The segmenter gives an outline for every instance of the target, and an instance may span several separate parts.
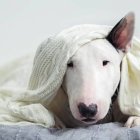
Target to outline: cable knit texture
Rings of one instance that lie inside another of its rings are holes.
[[[65,30],[43,42],[38,48],[33,61],[31,56],[23,58],[1,68],[0,69],[0,76],[2,80],[0,80],[1,85],[0,90],[0,123],[5,124],[17,124],[22,125],[35,123],[46,127],[50,127],[55,124],[53,115],[51,111],[47,110],[47,106],[51,102],[53,98],[56,94],[62,83],[64,75],[66,71],[68,61],[75,53],[81,47],[85,44],[97,39],[105,38],[111,29],[112,27],[107,26],[91,25],[79,25]],[[138,59],[140,60],[140,42],[134,40],[134,45],[129,54],[123,59],[122,76],[121,88],[119,95],[119,101],[121,108],[126,114],[129,112],[129,114],[134,115],[134,114],[139,115],[140,113],[139,109],[137,108],[139,103],[140,103],[139,99],[138,90],[140,86],[140,81],[137,76],[133,77],[132,74],[132,68],[130,72],[129,68],[132,65],[134,74],[136,69],[138,73],[135,73],[140,75],[140,61],[138,63]],[[134,86],[129,85],[131,79],[131,83],[135,82],[137,77],[137,84]],[[135,111],[128,110],[129,107],[135,109]],[[130,98],[135,91],[135,97]],[[133,54],[134,58],[130,61]],[[30,66],[30,69],[26,68]],[[29,78],[29,83],[27,82]],[[135,52],[138,50],[139,52]],[[9,68],[7,71],[7,67]]]

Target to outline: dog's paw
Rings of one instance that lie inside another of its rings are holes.
[[[140,124],[140,117],[138,116],[131,116],[131,118],[130,116],[125,124],[125,127],[132,128],[130,127],[139,126]]]

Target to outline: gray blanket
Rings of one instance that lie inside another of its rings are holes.
[[[0,140],[140,140],[140,127],[129,128],[123,127],[123,125],[119,123],[106,123],[108,124],[103,124],[91,126],[86,128],[67,129],[59,130],[61,129],[53,129],[55,128],[48,129],[41,126],[33,126],[35,125],[29,126],[10,126],[0,125]]]

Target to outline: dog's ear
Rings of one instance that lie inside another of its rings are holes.
[[[122,51],[123,52],[127,52],[127,50],[130,46],[134,31],[135,17],[134,13],[131,12],[129,13],[123,18],[119,21],[111,31],[107,37],[107,40],[117,49]]]

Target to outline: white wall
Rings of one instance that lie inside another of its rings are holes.
[[[67,27],[77,24],[89,23],[100,24],[113,25],[123,17],[126,13],[130,11],[134,11],[136,15],[136,26],[135,35],[140,36],[140,4],[139,0],[95,0],[39,0],[0,0],[0,64],[3,64],[8,61],[16,57],[18,57],[30,51],[35,50],[38,45],[45,39],[49,36],[53,35],[53,34],[58,32]]]

